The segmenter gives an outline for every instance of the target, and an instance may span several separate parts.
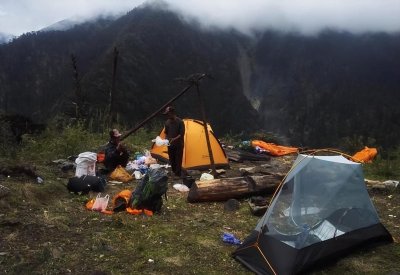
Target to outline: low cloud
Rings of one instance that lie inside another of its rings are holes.
[[[271,29],[288,32],[296,31],[308,35],[315,34],[326,28],[356,33],[367,32],[386,32],[391,33],[400,32],[400,0],[164,0],[168,5],[170,10],[180,13],[188,21],[197,21],[205,28],[235,29],[244,33],[250,33],[267,29]],[[36,31],[62,20],[73,17],[88,18],[101,14],[110,15],[123,14],[142,4],[144,0],[29,0],[0,0],[0,32],[19,35],[25,32]],[[149,3],[163,2],[159,0],[150,0]]]
[[[284,0],[249,0],[245,1],[239,0],[204,0],[200,1],[194,0],[169,0],[170,9],[181,13],[186,19],[199,21],[203,27],[232,28],[245,33],[267,29],[271,29],[288,32],[294,31],[310,35],[327,28],[357,33],[366,32],[400,32],[400,0]]]
[[[128,12],[145,1],[143,0],[33,0],[0,0],[0,32],[9,33],[16,35],[32,31],[37,31],[64,19],[75,18],[90,18],[101,14],[110,15],[116,15]]]

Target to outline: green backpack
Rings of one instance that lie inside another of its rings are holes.
[[[150,168],[138,186],[132,194],[131,198],[130,203],[131,208],[138,209],[146,209],[151,210],[154,212],[160,212],[163,203],[162,196],[164,195],[167,200],[166,193],[168,189],[168,178],[167,174],[165,170],[161,168],[153,169]]]

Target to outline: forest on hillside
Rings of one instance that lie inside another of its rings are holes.
[[[14,39],[11,43],[0,45],[0,111],[4,114],[19,114],[27,117],[38,123],[46,123],[48,119],[60,114],[71,117],[79,116],[93,119],[101,116],[113,109],[118,119],[128,125],[134,125],[156,110],[188,84],[176,80],[197,73],[206,73],[213,77],[201,81],[200,89],[205,101],[207,117],[217,134],[237,134],[258,131],[271,132],[284,137],[285,142],[293,145],[307,147],[318,147],[375,146],[383,148],[393,148],[399,146],[400,126],[398,121],[400,97],[400,35],[390,35],[379,33],[356,35],[328,30],[316,36],[310,37],[294,34],[269,31],[250,37],[232,31],[206,30],[184,21],[174,13],[147,7],[135,9],[116,20],[103,19],[78,25],[66,31],[48,31],[28,33]],[[180,116],[200,118],[197,94],[193,89],[175,103]],[[111,93],[114,107],[110,107]]]

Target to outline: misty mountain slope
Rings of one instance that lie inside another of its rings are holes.
[[[351,34],[328,31],[316,37],[308,37],[293,35],[283,35],[272,32],[265,33],[258,43],[253,58],[258,63],[258,69],[253,71],[253,95],[262,101],[259,111],[270,129],[291,137],[294,143],[312,146],[337,146],[343,138],[355,136],[373,137],[380,144],[390,145],[398,144],[400,130],[399,125],[393,118],[400,117],[399,107],[400,99],[400,53],[398,49],[400,45],[400,36],[392,36],[381,34],[349,35]]]
[[[145,118],[186,86],[174,80],[179,77],[185,77],[191,74],[199,72],[212,75],[214,79],[206,79],[201,82],[200,89],[205,101],[207,115],[215,130],[225,132],[229,131],[238,132],[245,128],[252,130],[256,128],[258,124],[257,114],[248,102],[242,91],[236,63],[237,49],[235,41],[236,37],[228,33],[214,32],[206,32],[185,23],[177,16],[171,13],[149,8],[144,10],[136,9],[128,15],[131,19],[115,42],[119,55],[116,88],[116,96],[120,114],[128,121],[134,122]],[[89,101],[99,105],[109,102],[107,97],[111,82],[112,51],[110,51],[103,61],[101,68],[109,67],[109,70],[93,70],[84,80],[84,87],[88,94],[94,96]],[[180,116],[201,118],[196,91],[194,87],[176,103]]]
[[[0,45],[4,43],[6,43],[10,41],[14,36],[10,34],[0,32]]]
[[[113,54],[114,46],[119,52],[116,87],[116,98],[120,116],[131,123],[135,123],[154,111],[187,85],[173,81],[178,77],[184,77],[197,72],[209,73],[214,76],[215,80],[207,79],[201,85],[201,90],[206,100],[206,109],[208,118],[216,130],[237,132],[242,130],[244,124],[247,129],[254,129],[258,125],[257,114],[242,94],[236,63],[236,48],[233,37],[228,33],[208,33],[184,23],[179,17],[170,12],[145,7],[135,9],[117,20],[82,24],[64,32],[41,32],[24,35],[6,47],[0,48],[0,53],[6,57],[1,70],[1,75],[7,85],[2,88],[1,99],[3,109],[9,112],[20,113],[41,120],[67,108],[74,99],[74,81],[72,77],[71,53],[76,56],[82,91],[91,111],[105,110],[111,85]],[[195,90],[193,89],[177,103],[181,116],[200,118]],[[28,99],[21,104],[15,103],[22,98]]]
[[[79,69],[82,74],[87,71],[113,40],[100,33],[97,29],[103,29],[108,25],[109,21],[98,21],[94,23],[87,23],[63,32],[56,31],[29,33],[22,35],[11,43],[0,47],[0,54],[2,61],[0,67],[1,74],[5,84],[1,88],[1,108],[7,112],[22,114],[41,121],[45,118],[59,111],[57,102],[73,89],[72,67],[71,54],[77,56]]]
[[[90,114],[105,111],[109,104],[109,95],[112,84],[112,69],[114,49],[118,50],[118,63],[116,77],[115,96],[119,117],[128,124],[134,125],[153,112],[187,85],[174,80],[179,77],[185,77],[194,73],[208,73],[214,77],[202,80],[200,90],[205,100],[207,116],[217,133],[250,131],[263,129],[281,134],[289,138],[292,144],[313,147],[338,147],[356,140],[364,144],[388,147],[398,146],[400,138],[399,112],[400,90],[400,35],[389,35],[378,33],[355,35],[342,32],[326,31],[316,36],[306,36],[268,31],[249,38],[232,31],[208,30],[186,22],[174,13],[142,5],[116,20],[101,20],[85,23],[63,32],[43,32],[27,34],[8,44],[0,46],[0,108],[4,111],[23,114],[42,121],[71,107],[75,89],[70,54],[76,55],[81,88]],[[180,116],[201,118],[197,95],[194,87],[175,103]]]

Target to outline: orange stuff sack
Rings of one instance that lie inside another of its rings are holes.
[[[376,157],[377,153],[377,149],[375,148],[370,148],[366,146],[364,146],[366,147],[362,150],[353,155],[352,158],[355,161],[363,163],[371,163],[374,158]]]
[[[126,209],[129,203],[132,193],[132,191],[125,189],[127,190],[123,190],[116,195],[113,199],[113,210],[116,212],[122,211]]]
[[[298,148],[294,147],[290,147],[277,145],[273,143],[267,143],[263,141],[259,140],[254,140],[250,142],[253,147],[257,147],[257,146],[269,152],[269,154],[273,155],[274,156],[281,156],[298,152]]]
[[[105,159],[105,153],[103,152],[98,152],[97,155],[97,162],[99,163],[103,163]]]
[[[128,205],[128,203],[131,197],[132,193],[132,191],[126,189],[121,191],[115,196],[114,195],[113,202],[114,207],[116,202],[116,201],[120,199],[121,199],[125,200]]]
[[[86,207],[88,210],[92,210],[93,204],[94,206],[95,199],[91,199],[86,203]]]
[[[118,165],[110,175],[110,179],[123,182],[127,182],[132,180],[134,178],[120,165]]]

